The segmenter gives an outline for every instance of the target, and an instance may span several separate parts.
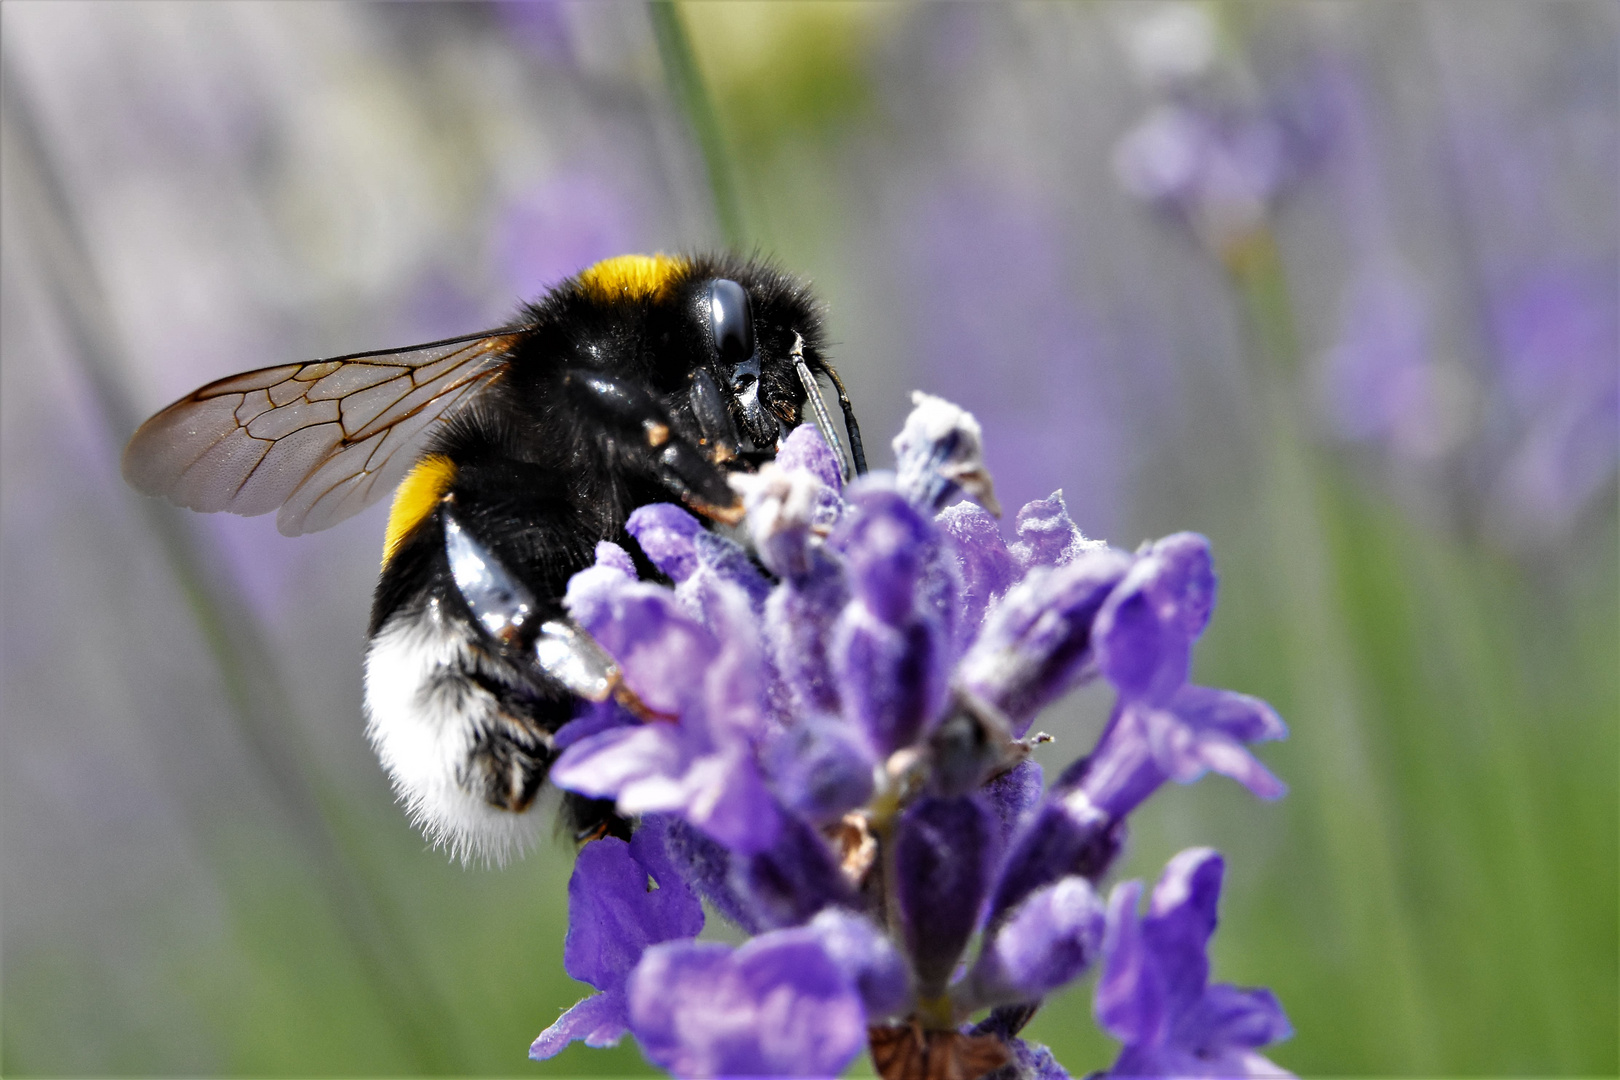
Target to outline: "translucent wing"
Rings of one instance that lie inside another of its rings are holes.
[[[288,536],[325,529],[362,509],[402,480],[431,429],[452,416],[505,370],[508,351],[527,331],[514,330],[444,341],[395,351],[368,353],[252,371],[211,383],[156,414],[138,429],[123,454],[122,474],[133,487],[193,509],[255,515],[278,509],[277,529]]]

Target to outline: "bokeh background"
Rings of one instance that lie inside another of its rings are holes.
[[[950,396],[978,414],[1005,505],[1063,490],[1076,521],[1121,547],[1183,528],[1212,537],[1223,592],[1197,661],[1200,680],[1269,698],[1294,732],[1263,755],[1293,790],[1267,805],[1219,778],[1164,793],[1139,815],[1123,876],[1153,876],[1176,849],[1212,843],[1230,857],[1215,975],[1275,989],[1298,1029],[1274,1059],[1307,1074],[1614,1075],[1617,1061],[1617,731],[1620,727],[1616,498],[1620,282],[1620,6],[1608,2],[893,4],[680,4],[692,65],[654,31],[671,13],[636,4],[8,3],[4,4],[0,465],[2,1057],[6,1074],[583,1074],[645,1071],[633,1044],[528,1064],[528,1041],[584,991],[560,970],[570,852],[561,839],[503,871],[453,865],[409,829],[362,737],[359,656],[386,508],[292,541],[263,519],[194,516],[139,498],[120,484],[117,454],[138,419],[207,380],[258,366],[443,337],[502,323],[518,300],[604,255],[740,244],[810,278],[828,303],[835,350],[880,466],[915,387]],[[1114,1051],[1091,1023],[1088,983],[1049,1003],[1031,1028],[1076,1075],[1107,1066]],[[1095,733],[1106,699],[1083,693],[1047,722],[1066,761]]]

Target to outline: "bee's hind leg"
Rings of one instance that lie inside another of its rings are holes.
[[[560,826],[565,829],[577,845],[608,836],[628,841],[632,834],[632,821],[616,812],[614,800],[593,798],[573,792],[563,792]]]

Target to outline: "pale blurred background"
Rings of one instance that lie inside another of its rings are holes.
[[[633,1044],[528,1064],[527,1043],[583,992],[560,969],[570,849],[561,839],[504,871],[453,866],[410,829],[361,735],[360,653],[386,509],[289,541],[272,521],[173,512],[124,488],[116,459],[138,419],[201,383],[242,369],[455,335],[502,323],[519,299],[599,258],[628,251],[709,249],[729,236],[811,279],[829,304],[831,336],[879,466],[915,388],[946,394],[979,415],[1004,505],[1062,490],[1081,527],[1122,547],[1181,528],[1211,536],[1223,586],[1197,677],[1269,698],[1292,725],[1292,739],[1262,753],[1293,791],[1266,805],[1220,778],[1164,792],[1138,818],[1122,876],[1153,876],[1176,849],[1211,843],[1230,857],[1215,977],[1275,988],[1298,1032],[1272,1056],[1300,1074],[1602,1075],[1616,1073],[1620,652],[1616,482],[1620,300],[1620,5],[1595,2],[1446,3],[682,4],[678,10],[718,118],[718,153],[703,154],[642,4],[8,3],[3,30],[3,296],[0,300],[0,586],[3,605],[0,1066],[6,1074],[561,1074],[644,1072]],[[1114,1051],[1090,1020],[1090,981],[1048,1004],[1031,1028],[1077,1076],[1108,1065]],[[1049,769],[1084,751],[1108,702],[1089,691],[1046,719]]]

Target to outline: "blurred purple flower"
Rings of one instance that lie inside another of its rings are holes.
[[[540,58],[556,62],[566,62],[572,59],[572,41],[562,3],[558,0],[496,0],[494,8],[498,18],[512,39]]]
[[[1065,489],[1071,501],[1099,531],[1106,531],[1117,513],[1124,470],[1124,433],[1119,426],[1114,375],[1093,322],[1077,309],[1067,226],[1054,206],[1008,182],[961,178],[922,188],[896,248],[904,257],[903,279],[915,284],[916,380],[931,388],[972,386],[975,408],[1003,499],[1013,507],[1049,492],[1053,470],[1068,478]],[[1039,373],[1019,378],[987,377],[987,371]]]
[[[1116,887],[1109,901],[1103,970],[1095,990],[1095,1014],[1100,1025],[1125,1044],[1108,1077],[1238,1078],[1285,1077],[1291,1076],[1257,1052],[1260,1047],[1289,1038],[1293,1030],[1270,991],[1208,983],[1207,944],[1214,931],[1224,863],[1219,853],[1202,848],[1185,850],[1172,859],[1153,891],[1146,917],[1137,914],[1141,882],[1129,881]]]
[[[811,427],[793,433],[777,462],[738,480],[752,537],[773,582],[739,548],[671,505],[638,509],[627,529],[675,588],[637,581],[628,553],[609,543],[567,589],[568,610],[616,659],[647,720],[614,706],[589,709],[561,733],[552,777],[562,788],[615,800],[621,813],[664,812],[636,833],[667,860],[648,867],[663,889],[665,866],[754,937],[742,947],[661,938],[656,920],[596,969],[570,966],[605,992],[581,1004],[535,1045],[550,1052],[570,1038],[631,1029],[650,1060],[681,1075],[834,1073],[854,1058],[868,1029],[901,1020],[922,1034],[888,1042],[916,1054],[1005,1054],[1027,1076],[1063,1075],[1045,1050],[1016,1036],[1041,999],[1088,971],[1100,954],[1106,917],[1095,887],[1120,850],[1125,816],[1166,779],[1187,781],[1213,768],[1270,797],[1282,789],[1242,744],[1283,734],[1282,724],[1263,702],[1186,683],[1193,644],[1212,614],[1216,586],[1206,540],[1182,533],[1126,554],[1085,539],[1057,495],[1024,506],[1010,548],[982,508],[942,505],[964,490],[991,498],[972,416],[922,395],[896,447],[900,473],[866,475],[841,492],[835,459]],[[1021,734],[1041,708],[1072,687],[1100,676],[1119,692],[1115,719],[1089,760],[1046,794]],[[636,901],[619,879],[593,890],[604,902],[570,909],[581,942],[608,940]],[[1006,1011],[988,1042],[961,1026],[985,1009]],[[581,865],[579,892],[596,881]]]
[[[1122,187],[1130,194],[1179,218],[1213,251],[1232,258],[1265,226],[1272,205],[1284,189],[1326,152],[1338,125],[1337,104],[1320,74],[1321,60],[1283,76],[1272,91],[1252,88],[1253,80],[1234,57],[1222,57],[1215,18],[1205,8],[1189,3],[1170,3],[1147,8],[1128,29],[1124,44],[1137,73],[1156,93],[1160,102],[1116,145],[1113,165]]]
[[[1428,309],[1415,276],[1394,259],[1375,259],[1357,275],[1350,288],[1338,342],[1324,357],[1321,386],[1322,401],[1338,434],[1351,441],[1384,443],[1408,458],[1430,461],[1450,451],[1465,433],[1466,391],[1462,383],[1438,363],[1432,351]]]
[[[1514,537],[1535,539],[1561,535],[1581,509],[1610,481],[1620,460],[1620,266],[1611,261],[1592,268],[1553,264],[1525,275],[1497,295],[1491,311],[1505,406],[1520,434],[1493,490],[1493,513],[1500,528]]]
[[[503,282],[519,297],[532,297],[594,262],[639,249],[643,243],[640,223],[644,215],[635,197],[612,172],[603,168],[575,167],[558,172],[509,206],[500,214],[495,233],[496,258]]]
[[[1281,126],[1264,115],[1227,115],[1189,103],[1176,102],[1160,106],[1126,135],[1116,149],[1114,163],[1119,180],[1129,194],[1179,215],[1211,249],[1225,253],[1246,240],[1265,223],[1271,203],[1290,173]]]

